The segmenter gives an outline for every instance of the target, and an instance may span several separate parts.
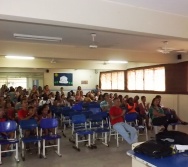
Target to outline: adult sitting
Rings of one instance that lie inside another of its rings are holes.
[[[146,104],[146,97],[145,96],[141,96],[141,103],[137,106],[139,107],[140,115],[144,120],[145,118],[147,128],[150,129],[149,122],[148,109],[149,111],[149,103]]]
[[[160,107],[159,106],[159,99],[155,97],[152,101],[151,106],[149,110],[149,113],[152,120],[153,125],[156,126],[154,125],[158,126],[162,126],[162,125],[164,126],[164,130],[167,130],[168,126],[170,123],[174,123],[178,122],[178,119],[174,118],[168,118],[165,114],[164,110]]]
[[[174,118],[178,120],[178,122],[182,124],[183,125],[187,125],[188,123],[179,118],[178,115],[177,115],[175,110],[173,109],[168,108],[163,106],[161,103],[161,101],[162,97],[160,95],[156,95],[156,99],[157,97],[159,101],[159,105],[157,105],[163,109],[165,114],[167,117],[168,118]]]
[[[109,97],[109,94],[108,93],[104,93],[103,97],[104,99],[105,100],[100,103],[100,108],[103,110],[101,111],[109,112],[110,109],[112,105],[112,101]]]
[[[111,124],[116,131],[130,144],[132,144],[136,142],[137,142],[138,139],[137,130],[133,127],[126,123],[125,122],[124,118],[125,112],[126,111],[123,111],[120,107],[121,104],[120,99],[116,98],[115,97],[113,101],[114,103],[114,107],[113,105],[110,109],[109,116],[110,114],[110,120]]]

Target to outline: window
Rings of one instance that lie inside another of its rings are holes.
[[[117,71],[119,72],[115,71],[117,72],[105,72],[101,73],[100,82],[101,80],[101,89],[106,90],[124,90],[124,71]]]
[[[4,85],[4,84],[8,86],[9,87],[13,86],[14,88],[20,86],[24,88],[28,87],[27,86],[27,78],[0,78],[0,86]]]
[[[158,67],[154,68],[143,69],[135,70],[128,70],[127,75],[127,86],[128,90],[143,90],[160,91],[165,91],[165,68],[163,67]]]

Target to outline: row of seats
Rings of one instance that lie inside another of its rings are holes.
[[[47,147],[57,147],[57,149],[56,153],[60,156],[61,156],[60,151],[60,140],[61,136],[57,134],[57,131],[58,123],[57,119],[51,118],[46,118],[48,119],[43,119],[40,121],[40,125],[38,125],[35,119],[25,120],[19,122],[19,126],[17,124],[15,121],[12,121],[0,122],[0,133],[3,134],[3,139],[0,140],[0,155],[3,153],[11,152],[15,152],[15,158],[17,162],[19,162],[18,151],[18,144],[20,141],[21,145],[21,156],[24,161],[25,159],[25,155],[24,153],[25,149],[25,145],[29,143],[37,143],[38,145],[38,155],[40,158],[42,157],[46,158],[46,153],[45,151]],[[46,134],[42,133],[48,129],[52,129],[54,128],[55,129],[54,134],[50,133]],[[46,145],[46,141],[50,141],[48,140],[54,140],[58,142],[53,145]],[[11,149],[2,151],[2,146],[5,145],[11,145]],[[8,133],[14,133],[14,138],[8,138]],[[26,132],[31,132],[33,131],[35,133],[28,135],[30,136],[25,136]],[[19,127],[19,138],[17,137],[16,132],[18,128]],[[40,152],[41,148],[41,141],[42,143],[42,153]],[[39,136],[38,127],[40,127],[40,134]],[[0,164],[2,164],[1,155],[0,157]],[[15,148],[13,147],[15,144]]]

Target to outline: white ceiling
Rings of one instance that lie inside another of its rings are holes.
[[[107,1],[120,4],[133,6],[141,8],[145,8],[146,9],[159,11],[168,13],[172,14],[185,16],[188,17],[188,9],[187,11],[188,4],[188,0],[104,0]]]
[[[95,43],[97,44],[99,48],[122,49],[136,51],[154,52],[155,53],[158,48],[163,46],[162,41],[167,40],[169,41],[168,47],[179,49],[183,49],[188,50],[188,40],[182,40],[170,37],[154,36],[148,36],[128,34],[117,33],[111,32],[99,31],[87,29],[83,29],[67,27],[54,26],[37,24],[17,22],[5,21],[0,20],[0,40],[5,41],[29,42],[32,43],[48,43],[58,45],[67,45],[71,46],[84,47],[88,48],[90,44],[93,44],[92,40],[91,33],[96,33]],[[62,37],[62,42],[49,42],[30,40],[17,39],[13,37],[13,33],[24,34],[54,37]]]
[[[104,5],[109,8],[110,14],[106,8],[104,14],[103,20],[101,15],[96,15],[96,9],[93,17],[91,17],[91,11],[86,11],[90,17],[88,15],[85,19],[80,16],[77,18],[83,19],[84,23],[80,22],[67,22],[58,18],[55,20],[50,20],[43,18],[45,22],[40,22],[42,17],[38,19],[31,15],[25,16],[26,11],[19,16],[6,19],[4,17],[0,18],[0,55],[3,56],[9,52],[21,54],[30,54],[39,58],[57,58],[57,60],[94,60],[103,62],[111,59],[124,60],[131,62],[164,63],[171,63],[177,61],[175,57],[176,52],[172,52],[168,55],[164,55],[155,51],[164,46],[162,41],[169,41],[167,47],[176,49],[177,50],[184,50],[188,51],[187,22],[187,18],[176,16],[176,20],[171,24],[164,24],[174,16],[162,13],[163,12],[188,17],[188,0],[98,0],[95,7],[100,4],[98,1],[103,2],[105,1]],[[50,42],[16,39],[13,37],[13,33],[22,34],[55,37],[62,37],[62,42]],[[89,50],[89,45],[94,43],[92,41],[91,33],[96,33],[95,41],[99,48],[95,50]],[[145,31],[144,27],[149,27],[149,30],[155,28],[162,31]],[[100,24],[96,25],[98,20],[103,21],[104,18],[107,18],[105,24]],[[161,12],[153,12],[150,11],[145,13],[142,9],[159,11]],[[177,20],[185,24],[182,26],[176,23]],[[134,14],[137,9],[142,7],[136,15]],[[176,31],[176,26],[183,28]],[[134,19],[131,19],[130,14],[134,15]],[[139,18],[140,12],[144,16]],[[161,16],[167,17],[163,21]],[[187,58],[182,61],[188,60],[188,55],[185,55]],[[159,35],[163,33],[168,36]],[[117,12],[116,16],[112,11]],[[133,24],[129,27],[125,27],[128,25]],[[172,37],[173,35],[181,38]],[[117,27],[112,25],[116,23]],[[122,9],[119,13],[118,9]],[[18,21],[10,21],[14,19]],[[163,27],[159,25],[163,23]],[[102,6],[100,10],[99,11],[103,10]],[[121,24],[122,21],[126,24]],[[169,32],[170,34],[162,32]],[[124,13],[123,11],[129,11]],[[77,12],[74,14],[77,16]],[[151,17],[145,17],[149,15]]]

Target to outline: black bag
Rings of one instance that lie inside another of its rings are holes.
[[[169,146],[168,146],[158,143],[154,140],[149,140],[151,141],[147,141],[135,147],[134,150],[135,153],[141,153],[149,156],[155,158],[161,158],[165,157],[170,156],[172,155],[173,149]]]
[[[156,135],[156,141],[163,144],[169,145],[173,144],[188,145],[188,134],[182,132],[176,131],[163,131],[165,132],[161,132],[157,134]]]

